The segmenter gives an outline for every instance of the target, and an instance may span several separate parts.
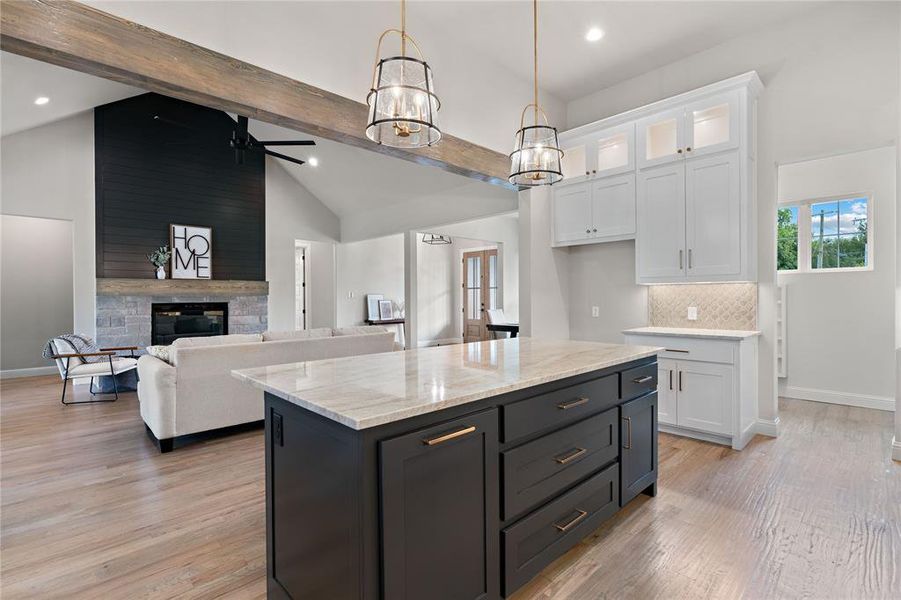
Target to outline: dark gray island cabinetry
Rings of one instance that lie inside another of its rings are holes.
[[[272,598],[314,599],[459,600],[496,599],[510,595],[640,493],[655,494],[657,475],[656,408],[656,348],[520,338],[327,360],[239,371],[234,375],[266,391],[266,497],[268,597]]]

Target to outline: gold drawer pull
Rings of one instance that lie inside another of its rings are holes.
[[[554,459],[558,464],[564,465],[585,454],[587,450],[583,448],[576,448],[563,455],[559,456]]]
[[[566,532],[580,522],[586,517],[589,516],[587,512],[582,510],[576,509],[577,515],[564,525],[559,524],[555,524],[555,527],[561,532]]]
[[[565,410],[579,406],[585,404],[589,402],[589,398],[585,397],[580,397],[575,400],[558,404],[557,407],[559,409]]]
[[[468,434],[473,432],[476,430],[476,426],[470,426],[459,430],[448,433],[432,438],[426,438],[422,440],[425,445],[433,446]]]
[[[632,382],[638,384],[644,383],[649,381],[653,379],[653,376],[650,375],[642,377],[633,379]]]

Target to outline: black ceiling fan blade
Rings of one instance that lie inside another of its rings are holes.
[[[304,160],[294,158],[283,154],[268,150],[264,150],[265,154],[284,160],[295,163],[301,165],[305,164]]]
[[[316,145],[316,142],[312,140],[274,140],[270,141],[261,141],[255,142],[260,145],[287,146],[311,146]]]

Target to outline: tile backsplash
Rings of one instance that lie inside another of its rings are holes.
[[[716,283],[707,284],[649,285],[648,300],[649,326],[715,329],[757,330],[757,283]],[[697,320],[690,321],[687,317],[689,307],[696,307],[698,312]]]

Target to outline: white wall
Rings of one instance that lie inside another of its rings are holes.
[[[73,226],[72,221],[3,215],[0,219],[0,314],[0,369],[5,373],[12,370],[48,367],[48,361],[42,357],[42,349],[49,338],[73,331]]]
[[[72,258],[73,262],[72,321],[75,331],[94,337],[95,328],[95,283],[94,142],[93,114],[88,112],[39,127],[0,138],[0,212],[5,215],[31,216],[72,222],[73,240]],[[7,306],[3,306],[4,314],[11,309]]]
[[[389,236],[357,242],[339,244],[337,248],[337,327],[343,327],[363,324],[366,317],[366,294],[381,294],[386,298],[403,307],[405,301],[404,286],[404,240],[403,233]]]
[[[520,269],[519,292],[521,334],[530,337],[557,339],[568,339],[570,334],[570,313],[569,254],[565,249],[551,248],[550,207],[550,190],[545,187],[519,192]]]
[[[788,377],[780,382],[780,394],[789,397],[840,402],[893,410],[895,393],[894,360],[895,337],[894,316],[896,177],[896,152],[893,146],[780,166],[778,173],[778,201],[798,201],[863,192],[871,192],[873,221],[869,225],[870,242],[873,246],[873,270],[857,272],[779,273],[778,283],[787,287],[787,357]],[[800,227],[810,227],[809,223],[800,223]]]
[[[774,426],[777,422],[777,404],[774,341],[775,337],[775,227],[764,226],[776,221],[776,165],[828,155],[878,147],[892,143],[898,128],[899,65],[898,38],[898,3],[827,3],[825,7],[796,18],[737,38],[567,104],[567,126],[574,127],[733,76],[753,69],[759,73],[766,87],[760,98],[758,114],[758,252],[760,305],[758,322],[763,334],[760,345],[759,394],[759,417]]]
[[[340,234],[339,220],[335,215],[285,171],[276,159],[266,157],[266,276],[269,283],[269,330],[293,330],[295,326],[295,263],[295,241],[300,240],[311,242],[311,248],[307,258],[310,263],[310,305],[307,310],[311,327],[331,327],[335,325],[335,244]]]
[[[568,249],[568,275],[570,283],[569,311],[570,317],[570,334],[572,339],[618,343],[623,343],[623,329],[646,326],[648,322],[648,287],[635,284],[635,240],[629,240],[587,246],[576,246]],[[593,306],[599,307],[599,317],[592,317],[591,311]]]

